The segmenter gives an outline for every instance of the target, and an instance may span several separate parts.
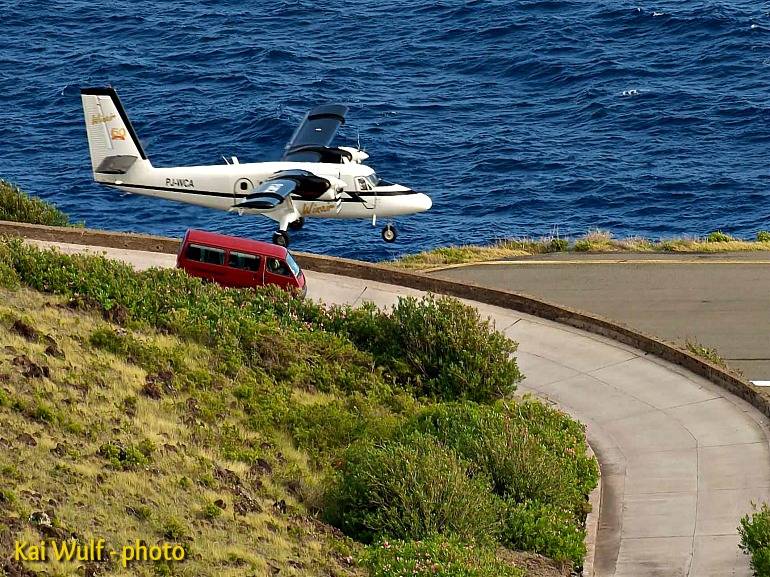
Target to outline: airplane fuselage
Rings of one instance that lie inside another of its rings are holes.
[[[346,184],[340,201],[308,200],[297,197],[291,198],[297,210],[303,216],[330,218],[370,218],[375,212],[378,217],[390,217],[421,212],[430,208],[431,200],[427,195],[415,192],[400,185],[391,184],[373,187],[369,190],[362,189],[359,179],[374,176],[374,170],[364,165],[356,164],[305,163],[281,161],[269,162],[164,168],[153,167],[148,163],[143,166],[135,166],[130,175],[94,174],[97,181],[125,192],[192,204],[208,208],[230,211],[235,203],[251,194],[254,189],[278,172],[295,169],[311,171],[319,176],[339,179]],[[242,209],[238,213],[271,215],[264,212]],[[352,191],[363,203],[344,191]]]

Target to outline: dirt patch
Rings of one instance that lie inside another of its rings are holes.
[[[44,365],[39,365],[31,360],[30,358],[23,354],[14,358],[12,362],[13,365],[19,368],[23,376],[27,378],[46,378],[50,377],[50,371],[48,367]]]
[[[517,567],[525,569],[527,577],[568,577],[573,574],[571,570],[570,564],[560,563],[546,557],[533,553],[507,550],[500,548],[497,554],[498,559],[505,561]]]
[[[11,328],[12,332],[13,332],[23,337],[25,340],[33,342],[40,339],[40,334],[35,328],[21,320],[17,319],[13,324]]]

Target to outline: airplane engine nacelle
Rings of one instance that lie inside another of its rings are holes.
[[[282,177],[295,181],[297,184],[293,192],[295,194],[306,200],[334,201],[339,199],[341,193],[345,188],[345,182],[335,177],[323,177],[304,171],[285,171],[276,175]]]
[[[329,183],[328,184],[327,189],[319,196],[314,197],[313,200],[328,201],[335,201],[339,199],[342,191],[344,191],[346,186],[344,181],[334,177],[325,177],[322,179]]]

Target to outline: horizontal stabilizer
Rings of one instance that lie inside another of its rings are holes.
[[[102,160],[95,170],[95,172],[105,174],[125,174],[131,168],[138,158],[138,157],[130,155],[115,155],[113,156],[108,156]]]

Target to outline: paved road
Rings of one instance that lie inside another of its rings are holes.
[[[485,286],[520,292],[618,321],[643,332],[681,343],[689,339],[716,349],[729,365],[740,370],[751,380],[770,380],[770,255],[766,253],[738,253],[727,255],[548,255],[511,261],[507,264],[470,266],[431,273],[446,279],[474,282]]]
[[[481,313],[492,318],[498,328],[520,343],[518,361],[527,377],[522,388],[551,399],[587,425],[589,439],[602,464],[603,486],[596,554],[596,575],[624,577],[747,577],[750,573],[747,560],[739,551],[736,528],[740,517],[750,508],[750,501],[770,498],[770,452],[768,448],[768,421],[750,406],[692,373],[614,341],[516,312],[476,303]],[[308,272],[309,297],[329,302],[357,304],[367,299],[385,307],[395,302],[400,294],[420,294],[413,290],[368,281]],[[111,257],[125,260],[139,267],[173,266],[174,256],[103,248]],[[83,251],[83,246],[60,245],[64,251]]]

